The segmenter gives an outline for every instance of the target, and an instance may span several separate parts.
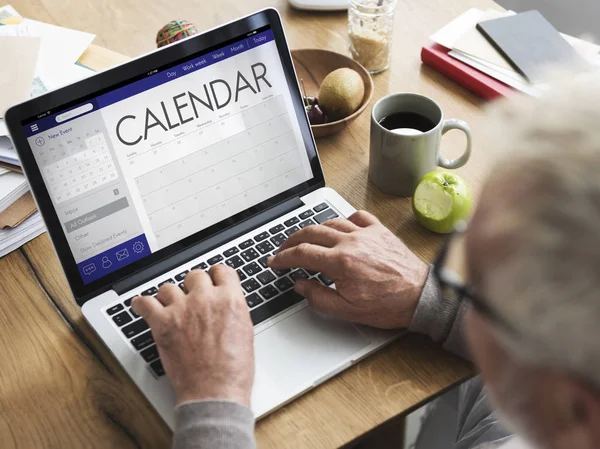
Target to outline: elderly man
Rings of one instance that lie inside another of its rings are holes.
[[[270,263],[273,268],[301,267],[321,272],[335,281],[337,290],[328,289],[314,281],[298,281],[294,287],[318,310],[336,317],[383,328],[403,328],[428,335],[447,349],[475,360],[494,405],[517,436],[511,436],[489,409],[478,379],[464,385],[458,396],[458,422],[456,435],[438,447],[453,448],[498,447],[560,449],[591,449],[600,447],[600,239],[598,228],[600,221],[600,90],[595,83],[576,83],[541,100],[524,102],[505,108],[492,123],[499,136],[486,135],[489,143],[481,151],[517,151],[487,179],[477,210],[463,239],[456,233],[434,268],[426,265],[374,217],[365,212],[304,229],[290,237]],[[171,285],[162,287],[156,297],[137,298],[132,307],[150,323],[163,363],[177,393],[176,426],[173,445],[177,448],[247,449],[255,446],[253,435],[254,420],[249,407],[253,376],[252,326],[236,273],[223,265],[213,267],[209,273],[195,271],[186,278],[187,295]],[[462,278],[447,268],[448,253],[460,254],[460,241],[464,239],[465,274]]]

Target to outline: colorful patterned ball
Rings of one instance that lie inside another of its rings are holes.
[[[161,47],[183,39],[187,37],[199,33],[195,25],[185,20],[173,20],[160,29],[156,38],[157,47]]]

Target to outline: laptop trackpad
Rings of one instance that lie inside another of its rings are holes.
[[[263,370],[283,389],[294,388],[316,380],[326,374],[339,364],[357,352],[369,345],[370,341],[352,324],[323,317],[307,307],[295,314],[255,336],[255,345],[256,363]]]

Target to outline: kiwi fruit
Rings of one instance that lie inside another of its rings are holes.
[[[334,121],[342,119],[350,115],[358,109],[364,97],[364,83],[360,75],[355,71],[349,68],[340,68],[329,73],[325,78],[321,84],[318,95],[319,104],[323,110],[327,115],[329,121]]]

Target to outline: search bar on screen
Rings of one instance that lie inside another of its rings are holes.
[[[93,109],[92,103],[89,103],[64,113],[56,116],[56,122],[61,123],[65,121],[83,114],[87,113]]]

